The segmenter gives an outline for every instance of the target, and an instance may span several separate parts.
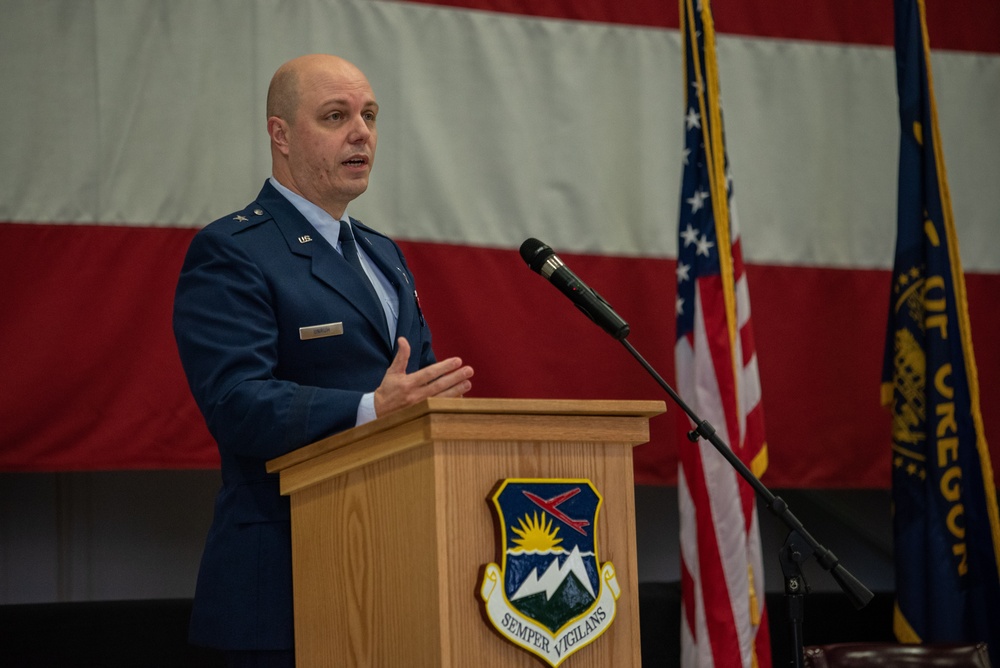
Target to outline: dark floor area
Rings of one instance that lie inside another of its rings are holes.
[[[191,605],[191,600],[150,600],[144,601],[97,602],[0,606],[0,666],[15,668],[217,668],[223,664],[217,653],[187,645],[186,628]],[[892,594],[878,594],[864,610],[856,611],[841,593],[813,593],[805,598],[804,640],[806,645],[850,641],[891,641]],[[675,583],[646,583],[640,585],[640,617],[643,665],[647,668],[679,666],[680,586]],[[785,602],[780,593],[766,597],[771,626],[773,667],[791,666],[791,639]]]

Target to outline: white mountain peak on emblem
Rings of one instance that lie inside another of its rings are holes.
[[[509,600],[514,601],[544,591],[548,601],[571,572],[581,585],[585,587],[592,597],[596,598],[578,546],[574,545],[570,555],[560,568],[559,559],[556,555],[540,579],[537,574],[537,569],[533,569],[525,580]]]

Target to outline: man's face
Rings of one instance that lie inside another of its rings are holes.
[[[348,64],[327,61],[302,72],[299,81],[299,103],[294,119],[289,125],[287,150],[288,166],[295,190],[314,203],[334,214],[345,209],[348,203],[366,190],[377,143],[376,119],[378,108],[372,89],[363,74]]]

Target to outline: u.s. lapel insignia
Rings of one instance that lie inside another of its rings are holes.
[[[301,245],[302,244],[308,243],[312,241],[312,239],[310,235],[303,235],[298,237],[298,241]]]
[[[598,562],[596,534],[597,520],[602,498],[588,479],[508,479],[501,482],[492,497],[499,529],[500,564],[486,564],[480,591],[489,621],[504,638],[539,657],[555,668],[573,653],[591,643],[607,630],[614,619],[620,590],[612,562]]]

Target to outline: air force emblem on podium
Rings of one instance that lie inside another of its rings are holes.
[[[612,562],[599,563],[597,551],[596,528],[602,497],[587,479],[508,479],[501,482],[492,497],[499,531],[500,564],[486,564],[481,590],[487,616],[497,631],[509,641],[538,656],[555,668],[573,653],[591,643],[607,630],[615,617],[616,602],[620,592]]]

